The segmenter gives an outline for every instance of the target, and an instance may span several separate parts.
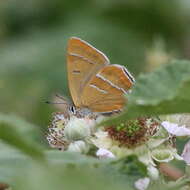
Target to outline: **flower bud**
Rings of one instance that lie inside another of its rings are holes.
[[[162,149],[158,150],[160,149],[156,149],[151,152],[152,158],[158,162],[168,162],[174,159],[174,155],[172,151],[168,149]]]
[[[162,149],[158,150],[160,149],[156,149],[151,152],[152,158],[158,162],[169,162],[174,159],[174,156],[172,151],[168,149]]]
[[[89,149],[89,147],[85,142],[80,140],[81,141],[76,141],[72,143],[68,146],[68,151],[72,152],[87,153]]]
[[[90,136],[91,132],[91,121],[90,123],[89,121],[89,120],[82,118],[84,119],[76,118],[78,117],[74,117],[70,119],[70,120],[65,127],[64,132],[65,138],[70,141],[81,140],[85,139],[86,137]],[[89,122],[90,124],[89,126]]]

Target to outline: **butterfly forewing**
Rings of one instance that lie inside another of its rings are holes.
[[[110,63],[107,57],[102,53],[87,43],[82,40],[74,37],[69,40],[67,52],[67,59],[68,79],[70,91],[74,104],[78,107],[83,107],[82,103],[81,96],[84,89],[87,84],[91,78],[97,74],[101,68]]]
[[[134,81],[133,77],[130,74],[126,69],[125,67],[118,65],[108,65],[102,68],[101,68],[99,72],[92,77],[91,80],[89,80],[84,89],[81,96],[82,104],[83,106],[88,107],[93,111],[98,112],[109,112],[122,109],[126,101],[123,94],[127,93],[130,88],[131,88]]]

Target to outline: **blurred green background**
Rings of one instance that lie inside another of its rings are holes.
[[[58,110],[51,105],[47,105],[44,101],[51,100],[55,93],[59,93],[65,96],[69,97],[69,92],[67,84],[66,63],[66,46],[68,39],[72,36],[80,37],[105,53],[113,64],[121,64],[126,66],[132,73],[135,77],[142,72],[147,72],[152,70],[159,65],[166,62],[171,59],[179,58],[186,59],[190,58],[190,37],[189,33],[190,25],[190,2],[187,0],[174,0],[170,1],[150,0],[82,0],[28,0],[5,0],[0,2],[0,112],[5,113],[12,113],[18,115],[35,124],[45,129],[49,123],[52,112]]]

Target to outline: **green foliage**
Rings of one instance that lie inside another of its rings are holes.
[[[190,58],[189,51],[189,14],[190,6],[189,2],[176,0],[172,2],[156,0],[130,1],[100,0],[93,1],[85,0],[78,1],[72,0],[67,1],[57,0],[33,0],[29,2],[24,0],[8,0],[0,2],[0,113],[0,161],[0,182],[6,183],[17,190],[25,189],[30,190],[70,189],[113,190],[134,189],[134,183],[138,178],[146,176],[147,171],[144,165],[140,164],[135,157],[131,157],[127,160],[106,161],[78,154],[50,150],[46,150],[45,141],[45,133],[51,113],[56,110],[53,106],[47,105],[43,102],[53,99],[56,92],[69,97],[65,56],[67,40],[72,36],[77,36],[89,42],[105,53],[113,64],[123,64],[136,76],[147,68],[151,70],[157,63],[162,64],[163,57],[158,51],[155,57],[151,52],[152,43],[158,39],[163,40],[165,55],[172,59],[178,57],[186,59]],[[190,62],[178,60],[171,64],[164,66],[155,72],[137,77],[135,86],[128,98],[128,105],[123,114],[109,122],[116,123],[144,115],[154,115],[186,112],[190,111]],[[179,189],[189,181],[183,180],[171,183],[166,183],[162,179],[150,184],[149,189]],[[189,167],[186,171],[189,175]],[[2,113],[13,113],[7,115]]]
[[[30,190],[35,189],[63,189],[61,188],[68,189],[94,189],[92,190],[101,189],[123,189],[124,187],[128,187],[128,189],[133,189],[128,186],[127,182],[123,182],[123,184],[119,183],[120,179],[118,178],[118,182],[114,181],[107,175],[101,169],[86,165],[81,166],[81,165],[76,163],[68,164],[64,164],[64,157],[63,155],[61,162],[53,165],[48,164],[48,167],[44,167],[43,165],[33,164],[27,172],[26,176],[23,181],[23,176],[19,176],[16,180],[16,185],[13,187],[16,189],[21,189],[26,188]],[[80,155],[73,155],[80,159]]]
[[[128,187],[128,189],[133,189],[134,180],[139,176],[132,176],[130,172],[125,173],[121,172],[124,163],[120,163],[120,167],[110,161],[99,160],[95,158],[82,155],[75,153],[63,152],[55,150],[43,150],[41,144],[35,140],[36,136],[37,128],[29,123],[15,116],[8,116],[1,114],[0,119],[0,171],[0,182],[7,183],[15,189],[54,189],[58,188],[59,189],[63,188],[70,189],[101,189],[123,189],[124,187]],[[131,171],[132,159],[128,170],[125,164],[125,171],[130,171]],[[132,180],[125,180],[130,178]],[[144,167],[143,165],[139,167]]]
[[[23,0],[11,1],[13,0],[1,1],[0,8],[0,75],[0,88],[1,92],[0,105],[0,112],[8,113],[12,112],[25,118],[30,121],[43,127],[48,125],[50,115],[55,109],[43,103],[47,100],[51,100],[54,93],[60,93],[69,97],[69,92],[67,86],[67,80],[65,63],[66,45],[68,39],[72,36],[77,36],[91,43],[106,54],[110,59],[111,63],[126,65],[129,70],[136,76],[147,67],[147,53],[152,45],[152,41],[161,38],[165,42],[167,52],[175,52],[174,57],[186,55],[186,50],[188,38],[189,24],[188,25],[189,15],[189,4],[178,0],[174,0],[172,4],[168,2],[145,0],[140,2],[132,0],[126,2],[121,0],[116,1],[112,0],[106,1],[99,0],[93,1],[85,0],[79,1],[71,0],[67,1],[57,0],[53,1],[49,0],[31,0],[30,3]]]
[[[150,0],[138,1],[128,0],[130,1],[122,1],[112,2],[112,8],[110,5],[110,9],[107,9],[104,14],[109,18],[112,18],[114,23],[120,25],[124,27],[129,27],[147,39],[148,41],[154,39],[155,35],[159,35],[163,36],[166,41],[172,43],[179,43],[186,34],[186,25],[189,19],[189,13],[185,12],[182,5],[179,8],[179,2],[175,0],[171,3],[168,1],[160,1],[156,0],[154,1]],[[176,22],[170,22],[174,20]],[[176,23],[177,25],[179,27],[176,27]],[[123,17],[124,19],[120,19]]]
[[[43,137],[41,132],[40,131],[39,127],[36,126],[26,121],[18,116],[11,114],[8,115],[0,113],[0,123],[6,125],[10,126],[14,126],[13,131],[16,127],[16,129],[21,136],[27,136],[27,139],[31,141],[36,143],[39,147],[40,146],[40,142],[42,142],[42,137]]]
[[[179,60],[167,65],[166,65],[159,69],[151,73],[144,75],[140,75],[137,79],[136,83],[132,92],[128,97],[128,102],[126,110],[118,117],[112,119],[107,122],[114,123],[119,123],[127,120],[133,118],[141,116],[155,116],[164,114],[185,113],[190,112],[190,61],[179,61]]]
[[[116,168],[118,168],[119,171],[123,174],[128,175],[136,179],[137,180],[139,178],[145,177],[147,174],[147,169],[145,165],[140,162],[136,156],[127,156],[129,157],[119,160],[118,160],[114,162],[113,163]]]
[[[3,115],[0,115],[0,137],[4,142],[17,148],[24,153],[34,158],[39,159],[41,160],[43,157],[43,155],[40,148],[40,145],[33,140],[35,139],[31,139],[27,137],[28,132],[32,133],[32,131],[34,136],[35,134],[33,133],[37,131],[38,130],[35,131],[33,126],[22,120],[18,118],[13,116],[11,119],[11,117],[7,117]]]
[[[88,189],[97,190],[116,189],[121,190],[126,188],[130,190],[134,189],[134,182],[138,179],[147,175],[147,169],[135,156],[131,156],[126,159],[111,161],[113,160],[100,160],[96,158],[79,154],[77,153],[63,152],[56,150],[42,150],[40,142],[36,141],[36,136],[37,128],[29,123],[15,116],[8,116],[1,114],[0,127],[0,181],[9,185],[14,189],[18,190],[25,189],[31,190],[38,189],[71,189]],[[156,187],[167,189],[176,189],[182,187],[188,183],[188,180],[185,179],[181,181],[173,183],[167,183],[155,181],[155,182],[151,184],[150,189],[156,189]]]

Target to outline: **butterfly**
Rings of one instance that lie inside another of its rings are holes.
[[[88,43],[81,39],[76,37],[71,37],[68,42],[67,51],[67,69],[69,88],[71,96],[73,101],[73,105],[68,108],[73,112],[78,111],[86,113],[85,109],[91,112],[104,113],[111,113],[120,111],[123,107],[126,102],[125,94],[129,92],[135,81],[133,77],[127,69],[123,66],[115,64],[111,64],[108,58],[100,51]]]

